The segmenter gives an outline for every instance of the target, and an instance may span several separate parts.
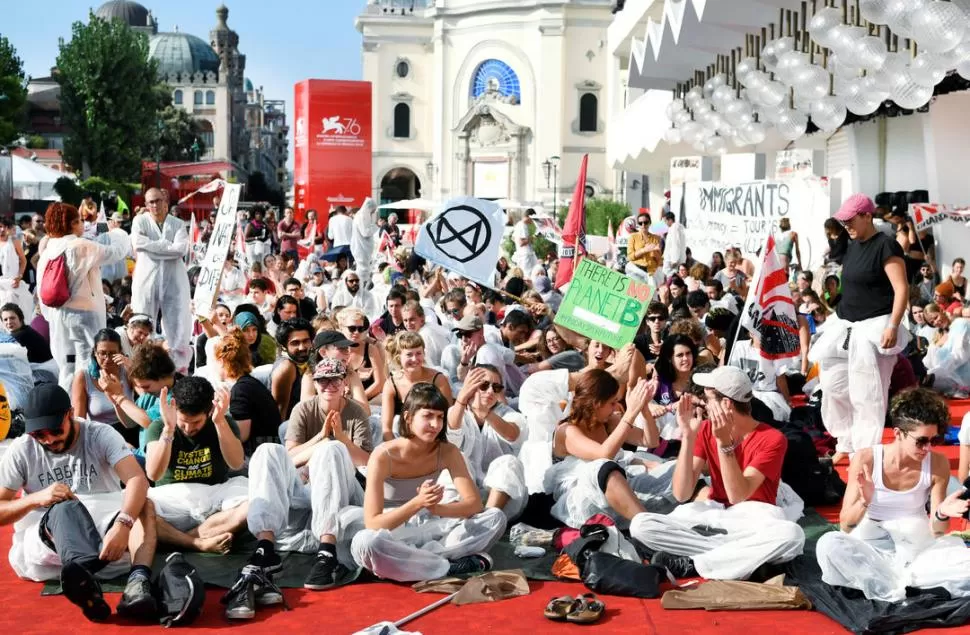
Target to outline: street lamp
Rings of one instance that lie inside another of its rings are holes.
[[[433,188],[434,183],[436,178],[437,167],[433,160],[429,160],[425,166],[428,177],[429,184],[429,188]],[[433,189],[430,190],[429,196],[433,197]]]
[[[554,207],[553,205],[554,216],[558,215],[558,166],[560,159],[559,155],[554,155],[542,163],[543,173],[546,181],[547,189],[550,184],[550,176],[552,179],[552,184],[554,195]]]

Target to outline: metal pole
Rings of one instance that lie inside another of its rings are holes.
[[[558,165],[554,163],[553,168],[553,178],[554,200],[554,218],[558,218]]]

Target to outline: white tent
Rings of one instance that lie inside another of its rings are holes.
[[[425,211],[433,211],[439,208],[441,204],[439,202],[420,198],[417,199],[403,200],[385,204],[379,206],[380,209],[403,210],[417,209]]]
[[[12,159],[13,193],[13,199],[52,200],[60,200],[53,187],[55,182],[60,178],[65,176],[75,179],[73,175],[52,169],[25,158],[14,155]]]

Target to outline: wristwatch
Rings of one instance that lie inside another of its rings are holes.
[[[128,514],[120,510],[115,519],[115,522],[123,525],[130,529],[134,526],[134,519]]]

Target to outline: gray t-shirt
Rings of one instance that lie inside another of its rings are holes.
[[[578,371],[585,367],[586,361],[582,353],[575,350],[571,350],[561,352],[551,356],[546,360],[551,366],[553,371],[565,368],[571,371]]]
[[[114,469],[116,463],[133,454],[118,431],[107,425],[78,419],[78,436],[72,448],[63,454],[55,454],[48,451],[38,442],[26,435],[16,439],[0,461],[0,487],[15,491],[23,488],[26,495],[42,490],[57,482],[68,484],[75,494],[86,495],[121,491],[120,479]]]

